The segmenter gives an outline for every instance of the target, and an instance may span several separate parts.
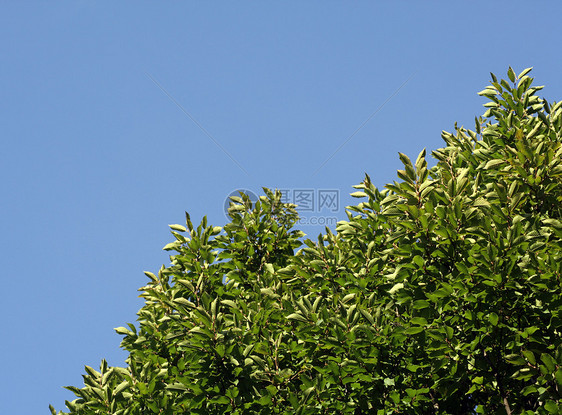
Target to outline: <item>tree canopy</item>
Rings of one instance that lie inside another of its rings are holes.
[[[352,195],[360,199],[358,205],[347,207],[347,220],[339,222],[335,234],[329,229],[315,241],[303,240],[304,233],[293,228],[299,219],[294,205],[282,203],[281,194],[267,189],[255,204],[246,195],[234,199],[229,210],[231,221],[223,228],[210,226],[205,218],[195,227],[186,213],[186,225],[170,225],[175,240],[163,248],[172,252],[171,264],[155,273],[147,272],[148,284],[140,289],[146,303],[138,313],[138,324],[115,329],[123,337],[122,346],[129,354],[125,367],[111,367],[103,360],[99,371],[87,366],[83,387],[68,387],[78,398],[66,404],[71,414],[368,414],[446,414],[450,413],[555,414],[562,412],[562,278],[562,102],[550,104],[535,94],[543,87],[533,86],[529,68],[517,75],[510,67],[506,79],[496,79],[479,94],[488,99],[486,114],[475,119],[474,131],[455,125],[453,133],[442,132],[445,147],[431,152],[438,164],[429,168],[424,149],[413,163],[404,153],[399,156],[405,167],[397,172],[398,180],[378,190],[367,175]]]

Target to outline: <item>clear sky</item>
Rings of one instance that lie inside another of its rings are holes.
[[[474,117],[483,113],[484,99],[476,95],[489,81],[489,71],[504,76],[509,64],[518,72],[532,65],[536,84],[547,85],[542,95],[551,101],[562,99],[562,62],[560,51],[562,3],[537,1],[406,2],[346,1],[220,2],[98,2],[94,1],[2,2],[0,16],[0,198],[0,261],[2,276],[2,372],[0,376],[0,414],[47,414],[49,403],[62,410],[66,399],[75,399],[62,385],[82,385],[83,365],[97,367],[103,357],[112,365],[123,365],[126,354],[119,349],[120,337],[112,329],[134,321],[141,302],[136,289],[147,282],[142,270],[156,271],[169,260],[162,247],[172,239],[167,224],[183,223],[186,209],[196,223],[206,214],[213,225],[224,225],[224,199],[235,189],[244,188],[259,193],[262,186],[286,190],[288,199],[304,193],[315,198],[302,229],[314,239],[324,227],[310,224],[346,219],[343,207],[357,201],[348,196],[367,172],[378,187],[396,178],[399,150],[414,158],[425,147],[428,151],[441,147],[440,130],[452,130],[455,121],[472,128]],[[337,205],[318,207],[321,190],[338,191]]]

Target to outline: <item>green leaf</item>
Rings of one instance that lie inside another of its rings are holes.
[[[422,267],[425,265],[425,261],[424,260],[421,256],[418,255],[413,258],[413,262],[421,268]]]
[[[182,392],[188,391],[188,389],[185,385],[176,382],[176,383],[169,385],[167,385],[167,389],[170,390]]]
[[[421,366],[412,364],[408,364],[407,367],[408,370],[412,372],[416,372]]]
[[[558,230],[562,230],[562,222],[556,219],[550,218],[546,218],[548,219],[543,219],[543,224],[552,226],[554,228]]]
[[[426,149],[424,148],[419,154],[416,160],[415,164],[416,168],[416,171],[419,175],[419,173],[423,167],[427,164],[425,161],[426,153]]]
[[[118,327],[113,329],[119,334],[127,335],[132,334],[133,334],[130,330],[124,327]]]
[[[271,396],[267,395],[263,395],[258,401],[259,404],[263,406],[267,406],[271,404],[272,402]]]
[[[557,382],[560,387],[562,387],[562,368],[559,368],[555,373],[555,377]]]
[[[541,360],[545,365],[548,370],[549,373],[553,373],[555,371],[556,367],[556,363],[554,359],[548,354],[546,353],[542,353],[541,356]]]
[[[417,310],[428,308],[430,305],[430,303],[426,300],[415,300],[413,304],[413,308]]]
[[[190,301],[184,298],[180,297],[173,300],[173,302],[187,307],[190,308],[196,308],[196,305]]]
[[[374,318],[372,316],[367,310],[361,308],[360,311],[363,316],[367,319],[370,324],[375,324]]]
[[[522,78],[522,77],[526,75],[531,71],[532,71],[533,67],[530,67],[525,69],[516,77],[520,79]]]
[[[422,317],[415,317],[411,319],[411,324],[416,325],[426,326],[428,323],[426,319]]]
[[[269,263],[266,263],[265,266],[268,272],[272,273],[270,274],[275,274],[275,270],[273,264]]]
[[[345,295],[342,299],[342,303],[346,304],[347,303],[354,298],[355,298],[356,294],[357,293],[352,293]]]
[[[389,294],[393,294],[404,287],[404,284],[402,283],[396,283],[389,291],[388,290]]]
[[[124,381],[120,383],[113,389],[113,395],[115,396],[122,392],[130,387],[130,385],[128,381]]]
[[[509,78],[511,82],[515,82],[516,78],[516,76],[512,68],[510,66],[507,73]]]
[[[399,152],[399,157],[402,162],[405,166],[412,166],[412,164],[408,156],[404,154]]]
[[[307,403],[310,398],[311,394],[315,391],[315,387],[313,386],[310,387],[304,390],[302,399],[301,400],[300,404],[301,406]]]
[[[536,360],[534,355],[532,351],[527,350],[523,350],[522,353],[527,360],[528,361],[533,365],[537,364],[536,363]]]
[[[85,366],[85,369],[88,374],[93,378],[95,379],[99,379],[101,378],[101,374],[89,366]]]
[[[289,315],[288,314],[287,319],[291,320],[295,320],[300,321],[304,323],[308,323],[308,321],[302,314],[298,313],[293,313]]]
[[[491,159],[493,160],[489,160],[483,168],[487,170],[493,168],[497,166],[505,163],[505,161],[501,159]]]
[[[474,384],[481,385],[483,384],[484,378],[481,376],[477,376],[472,379],[472,383]]]
[[[173,224],[168,226],[173,230],[181,232],[186,232],[186,228],[184,226],[177,224]]]
[[[544,408],[550,413],[555,414],[559,414],[559,408],[557,404],[553,401],[551,400],[547,400],[544,405]]]
[[[181,244],[177,241],[173,242],[172,242],[165,245],[162,249],[167,251],[170,250],[174,250],[180,246]]]
[[[152,273],[147,271],[144,271],[144,274],[148,277],[154,282],[157,282],[158,280],[158,279],[155,274]]]
[[[384,385],[388,387],[389,386],[395,386],[395,380],[391,378],[385,378],[383,382],[384,382]]]
[[[414,335],[422,332],[423,330],[424,332],[424,327],[408,327],[404,332],[405,334],[410,335]]]

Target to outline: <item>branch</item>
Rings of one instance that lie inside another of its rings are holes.
[[[510,406],[508,402],[507,397],[504,396],[503,401],[503,402],[507,415],[511,415],[512,413]]]

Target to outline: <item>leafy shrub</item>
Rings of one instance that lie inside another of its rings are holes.
[[[282,204],[280,193],[267,190],[255,205],[245,196],[234,198],[229,213],[232,221],[223,228],[209,226],[205,219],[195,228],[186,214],[186,226],[171,225],[174,241],[163,248],[174,252],[170,266],[154,274],[146,272],[149,282],[141,290],[146,302],[138,314],[139,328],[131,324],[115,329],[123,336],[122,347],[129,352],[126,368],[110,367],[103,360],[99,372],[87,366],[83,388],[68,387],[79,399],[66,403],[72,414],[228,414],[257,413],[338,414],[559,413],[562,409],[561,273],[562,263],[562,138],[562,103],[549,104],[534,94],[543,87],[533,87],[528,68],[517,76],[510,67],[507,80],[493,80],[480,94],[490,100],[485,115],[475,120],[475,131],[455,126],[455,133],[442,132],[446,146],[432,153],[438,165],[428,169],[424,149],[413,164],[405,154],[399,154],[405,169],[397,171],[400,180],[378,190],[367,175],[353,195],[363,201],[348,208],[348,221],[338,222],[336,235],[329,230],[316,241],[301,242],[304,233],[292,229],[298,218],[294,205]]]

